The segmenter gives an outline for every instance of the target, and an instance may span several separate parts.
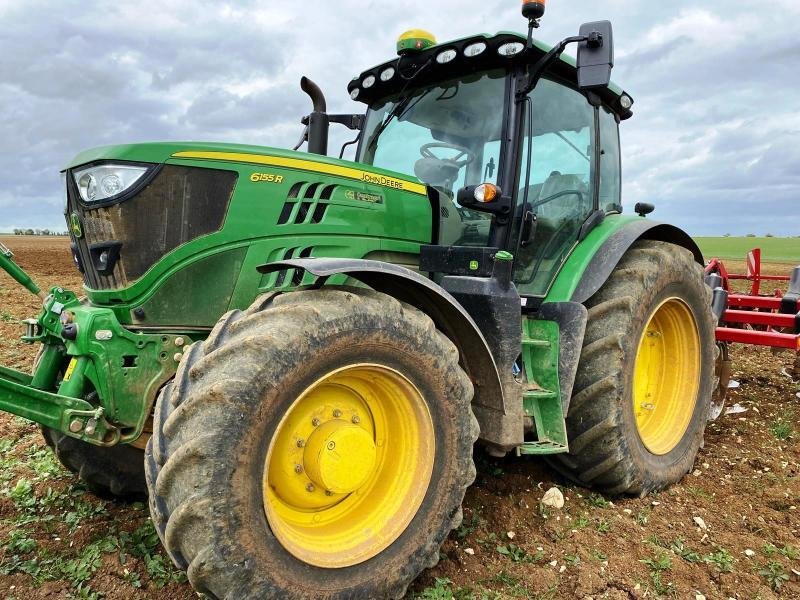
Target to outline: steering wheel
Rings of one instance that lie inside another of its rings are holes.
[[[459,145],[443,142],[432,142],[420,146],[420,152],[423,157],[449,163],[459,169],[471,163],[475,158],[475,154],[467,148]],[[435,155],[431,150],[435,148],[440,148],[454,150],[458,152],[454,157],[442,158]]]

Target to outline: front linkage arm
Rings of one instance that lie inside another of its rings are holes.
[[[10,251],[4,247],[0,252],[0,267],[30,291],[43,299],[42,310],[37,318],[24,320],[27,329],[22,341],[42,344],[33,375],[0,366],[0,410],[26,418],[86,442],[103,446],[132,442],[142,433],[153,402],[160,387],[173,376],[186,344],[196,340],[190,334],[172,331],[147,333],[128,330],[119,322],[111,309],[93,306],[81,300],[72,292],[56,286],[45,295],[31,277],[12,260]]]
[[[0,267],[4,270],[15,280],[32,293],[38,296],[44,301],[44,294],[39,287],[25,271],[14,262],[12,251],[0,242]]]

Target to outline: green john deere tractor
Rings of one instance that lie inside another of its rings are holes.
[[[702,440],[714,381],[715,344],[711,289],[703,282],[701,253],[686,232],[643,218],[653,207],[637,204],[637,216],[621,215],[618,123],[631,117],[632,97],[608,81],[614,56],[610,22],[590,23],[551,49],[530,37],[545,5],[529,0],[523,3],[529,34],[476,35],[438,45],[423,31],[410,31],[399,39],[397,56],[356,76],[347,87],[352,99],[365,104],[366,114],[329,115],[320,89],[304,77],[302,86],[314,102],[303,138],[309,152],[209,143],[150,143],[99,148],[79,154],[66,168],[66,214],[74,260],[85,281],[83,296],[57,286],[43,294],[4,250],[0,260],[8,273],[44,300],[41,315],[28,321],[24,341],[42,344],[32,375],[0,368],[0,409],[35,420],[60,460],[98,491],[122,496],[148,492],[153,521],[168,552],[196,589],[213,598],[398,598],[420,571],[437,563],[441,543],[462,518],[461,502],[475,475],[472,445],[477,441],[491,454],[541,455],[565,478],[608,494],[644,494],[675,482],[690,470]],[[339,123],[358,131],[356,162],[326,157],[329,123]],[[578,44],[577,61],[561,55],[567,44]]]

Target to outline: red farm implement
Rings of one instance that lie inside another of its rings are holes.
[[[748,253],[746,261],[746,273],[742,274],[729,272],[722,261],[716,258],[711,260],[705,269],[707,282],[715,289],[722,288],[728,295],[716,332],[717,341],[723,343],[738,343],[792,350],[799,353],[795,362],[795,374],[800,376],[800,266],[795,267],[790,275],[766,275],[761,272],[761,249],[754,249]],[[749,290],[744,292],[731,286],[734,281],[749,281]],[[780,282],[783,289],[776,288],[771,293],[764,291],[771,282]]]

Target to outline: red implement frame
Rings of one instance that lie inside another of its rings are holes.
[[[748,253],[746,261],[747,270],[745,274],[729,273],[721,260],[715,258],[710,261],[705,270],[707,275],[716,274],[721,277],[721,286],[728,294],[728,302],[716,331],[717,341],[757,345],[795,350],[800,353],[800,296],[795,288],[800,281],[800,267],[796,267],[792,276],[770,275],[761,274],[761,249],[753,249]],[[790,285],[787,294],[776,288],[772,295],[761,294],[762,282],[786,282]],[[732,280],[746,280],[750,282],[750,293],[734,293],[729,285]]]

